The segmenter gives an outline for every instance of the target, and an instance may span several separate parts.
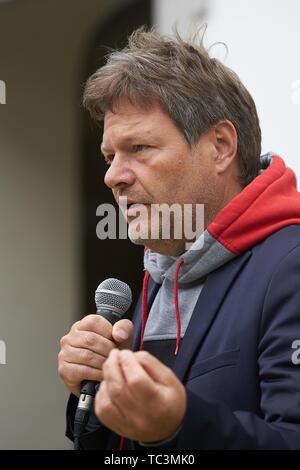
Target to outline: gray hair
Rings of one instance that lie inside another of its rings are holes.
[[[161,36],[153,29],[148,31],[142,27],[132,33],[128,40],[128,46],[119,51],[113,51],[108,54],[106,64],[97,70],[87,81],[83,98],[83,105],[89,110],[91,117],[97,121],[101,121],[106,110],[112,110],[119,100],[126,98],[134,105],[151,106],[156,102],[164,109],[191,145],[197,142],[202,134],[214,125],[223,120],[229,120],[235,127],[238,138],[238,147],[237,154],[240,166],[240,182],[243,187],[250,183],[258,174],[260,169],[261,133],[256,107],[252,97],[235,73],[216,59],[210,57],[201,40],[200,44],[184,41],[177,32],[174,37]]]

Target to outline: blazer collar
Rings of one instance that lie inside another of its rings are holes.
[[[181,342],[177,357],[174,364],[173,370],[180,380],[183,381],[196,351],[200,348],[203,341],[213,321],[224,298],[232,283],[245,263],[251,257],[252,251],[248,251],[234,259],[210,274],[205,281],[203,288],[196,304],[190,321],[184,336]]]

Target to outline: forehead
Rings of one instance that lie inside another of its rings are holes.
[[[104,117],[104,122],[103,145],[105,146],[110,144],[110,140],[122,136],[122,139],[133,138],[137,136],[153,137],[165,132],[176,127],[168,115],[159,105],[155,104],[147,107],[135,106],[127,101],[123,101],[116,106],[111,110],[106,111]]]

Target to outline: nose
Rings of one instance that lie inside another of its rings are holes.
[[[131,166],[128,161],[128,159],[120,155],[116,154],[104,177],[104,182],[111,190],[121,185],[130,186],[135,182],[135,174]]]

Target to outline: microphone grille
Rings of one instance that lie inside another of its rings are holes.
[[[119,313],[123,315],[127,311],[130,306],[132,302],[132,293],[130,287],[125,283],[117,279],[109,278],[100,283],[95,293],[95,301],[97,309],[102,307],[106,307]]]

